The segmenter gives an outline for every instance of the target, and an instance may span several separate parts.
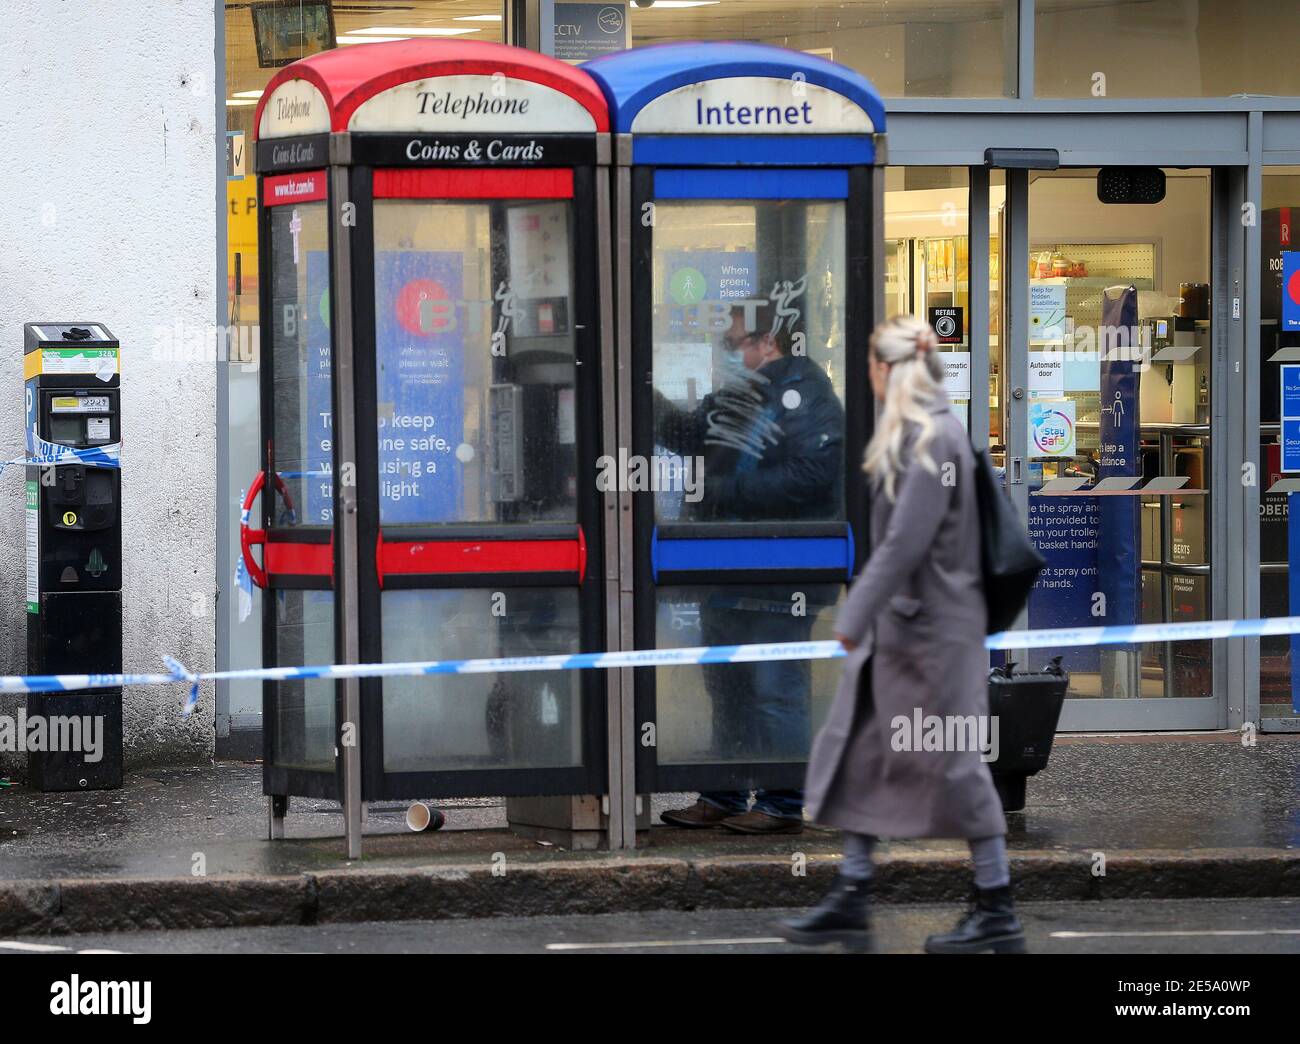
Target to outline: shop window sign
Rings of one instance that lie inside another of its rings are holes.
[[[1300,473],[1300,364],[1282,364],[1280,368],[1281,402],[1280,417],[1281,437],[1280,470],[1284,473]],[[1300,561],[1300,525],[1296,525],[1299,494],[1292,492],[1287,495],[1289,588],[1289,612],[1294,615],[1300,612],[1300,571],[1293,567]],[[1300,635],[1292,635],[1290,639],[1292,710],[1300,715]],[[1284,316],[1288,301],[1292,299],[1291,287],[1295,279],[1284,274]],[[1283,258],[1298,258],[1300,254],[1286,253]]]
[[[939,344],[962,344],[964,331],[963,316],[963,309],[958,307],[930,307],[929,312],[929,321],[936,333]]]
[[[1282,332],[1300,332],[1300,251],[1284,251],[1282,255]]]
[[[1075,452],[1075,403],[1069,400],[1054,402],[1038,402],[1031,405],[1029,411],[1029,456],[1034,457],[1072,457]]]
[[[1300,365],[1281,365],[1281,470],[1285,473],[1293,473],[1300,472]]]
[[[1066,331],[1066,286],[1057,284],[1030,284],[1030,337],[1033,342],[1059,344],[1064,343]]]

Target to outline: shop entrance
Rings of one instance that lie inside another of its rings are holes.
[[[1241,173],[1224,168],[1064,168],[904,166],[887,169],[884,216],[886,314],[910,313],[931,321],[940,335],[949,399],[977,445],[986,443],[1049,566],[1018,626],[1032,628],[1194,621],[1241,614],[1230,605],[1227,498],[1213,495],[1236,480],[1242,452],[1229,444],[1229,390],[1233,304],[1244,239],[1235,198]],[[1132,647],[1020,651],[1005,657],[1034,669],[1059,652],[1072,672],[1062,730],[1207,729],[1228,725],[1226,653],[1205,641]],[[1128,189],[1147,181],[1151,202],[1114,202],[1117,175],[1128,175]]]
[[[1215,390],[1226,386],[1222,341],[1230,293],[1211,273],[1228,270],[1215,262],[1216,209],[1216,174],[1212,169],[1081,168],[1005,171],[1007,189],[996,227],[1000,245],[997,288],[998,327],[1008,333],[991,352],[990,440],[1004,467],[1007,485],[1047,563],[1021,625],[1038,628],[1200,621],[1224,615],[1222,533],[1215,531],[1212,496],[1226,463],[1216,458],[1225,418]],[[1072,675],[1061,729],[1215,729],[1228,724],[1217,651],[1209,641],[1008,652],[1007,658],[1032,665],[1060,654]]]

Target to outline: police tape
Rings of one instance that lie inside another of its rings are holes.
[[[1285,617],[1090,627],[997,632],[985,638],[985,648],[992,650],[1020,650],[1105,645],[1122,645],[1219,639],[1226,638],[1300,634],[1300,616]]]
[[[34,447],[29,447],[27,455],[0,462],[0,474],[6,468],[13,465],[47,468],[53,466],[76,465],[112,469],[121,469],[121,443],[114,443],[96,447],[71,447],[53,443],[36,437]],[[29,444],[32,440],[29,433]]]
[[[164,657],[168,674],[109,674],[0,676],[0,693],[54,692],[107,688],[187,684],[191,687],[181,713],[189,715],[197,704],[199,687],[202,682],[248,680],[290,681],[453,674],[507,673],[743,663],[752,662],[831,659],[847,655],[837,640],[751,644],[550,655],[392,663],[270,667],[192,673],[174,658]],[[996,632],[985,639],[985,647],[991,650],[1059,649],[1083,646],[1122,645],[1300,634],[1300,616],[1269,618]]]
[[[252,668],[193,673],[172,657],[163,657],[170,674],[111,674],[0,676],[0,693],[53,692],[123,687],[153,686],[183,683],[191,686],[181,713],[187,717],[197,705],[199,684],[210,681],[265,680],[275,681],[314,680],[452,674],[474,674],[573,670],[769,661],[826,659],[846,655],[837,640],[552,655],[392,663]]]
[[[87,447],[74,447],[48,441],[28,430],[27,435],[27,456],[25,463],[29,466],[47,467],[53,465],[79,465],[103,468],[121,469],[121,442]]]

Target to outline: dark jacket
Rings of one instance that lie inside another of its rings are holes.
[[[678,454],[704,457],[704,497],[692,508],[695,519],[739,521],[842,519],[844,416],[842,405],[823,369],[805,356],[786,356],[768,363],[756,370],[738,373],[691,411],[682,410],[660,395],[655,396],[655,441]]]

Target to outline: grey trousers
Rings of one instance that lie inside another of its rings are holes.
[[[989,889],[1007,886],[1010,882],[1009,866],[1005,838],[1001,835],[979,839],[971,839],[969,843],[974,869],[975,886],[981,889]],[[844,856],[841,871],[846,877],[858,880],[869,880],[874,874],[873,852],[878,839],[873,836],[845,831],[843,835]]]

